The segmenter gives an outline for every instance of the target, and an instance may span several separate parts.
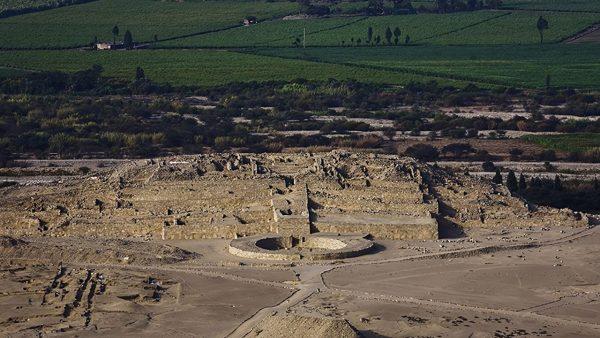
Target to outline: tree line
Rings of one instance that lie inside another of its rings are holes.
[[[4,8],[0,11],[0,18],[4,18],[19,15],[38,12],[57,8],[65,6],[80,4],[96,1],[98,0],[54,0],[48,1],[37,5],[27,7],[23,6],[22,7]]]

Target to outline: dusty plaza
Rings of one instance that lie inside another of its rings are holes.
[[[486,179],[455,173],[405,157],[337,151],[327,153],[271,154],[212,154],[125,161],[78,176],[52,182],[34,181],[5,185],[0,191],[0,264],[3,284],[0,288],[0,331],[7,336],[113,336],[328,337],[597,337],[600,333],[600,268],[599,254],[600,237],[594,215],[533,205]]]

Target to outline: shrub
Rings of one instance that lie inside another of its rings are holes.
[[[439,152],[437,148],[428,144],[419,143],[412,146],[408,147],[404,153],[406,155],[424,161],[431,161],[435,160],[439,158]]]
[[[486,161],[482,163],[482,169],[487,172],[494,172],[496,169],[496,167],[493,162],[489,161]]]

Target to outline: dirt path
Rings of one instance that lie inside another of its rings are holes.
[[[571,44],[583,43],[596,42],[600,42],[600,24],[596,24],[591,26],[569,38],[564,41],[564,43]]]
[[[353,262],[335,265],[330,264],[320,265],[306,265],[295,268],[299,276],[298,291],[280,303],[272,307],[263,308],[246,320],[227,337],[244,337],[250,333],[255,326],[268,316],[276,312],[283,312],[298,304],[317,292],[328,291],[352,295],[363,299],[384,301],[401,302],[433,307],[442,307],[460,310],[513,316],[556,323],[560,325],[567,325],[580,326],[595,330],[600,330],[600,325],[596,324],[542,315],[527,311],[517,311],[471,306],[431,300],[426,300],[409,297],[402,297],[341,289],[328,286],[325,282],[323,276],[327,273],[336,269],[353,266],[379,264],[426,259],[462,257],[501,251],[519,250],[527,248],[555,245],[582,238],[593,234],[598,228],[594,227],[554,240],[529,243],[461,249],[453,251],[377,260]]]

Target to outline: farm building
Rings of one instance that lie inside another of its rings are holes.
[[[121,43],[100,42],[99,42],[95,44],[96,49],[99,50],[112,50],[123,49],[125,44]]]
[[[248,26],[253,25],[257,23],[257,18],[253,16],[247,16],[249,17],[245,17],[243,22],[244,26]]]

